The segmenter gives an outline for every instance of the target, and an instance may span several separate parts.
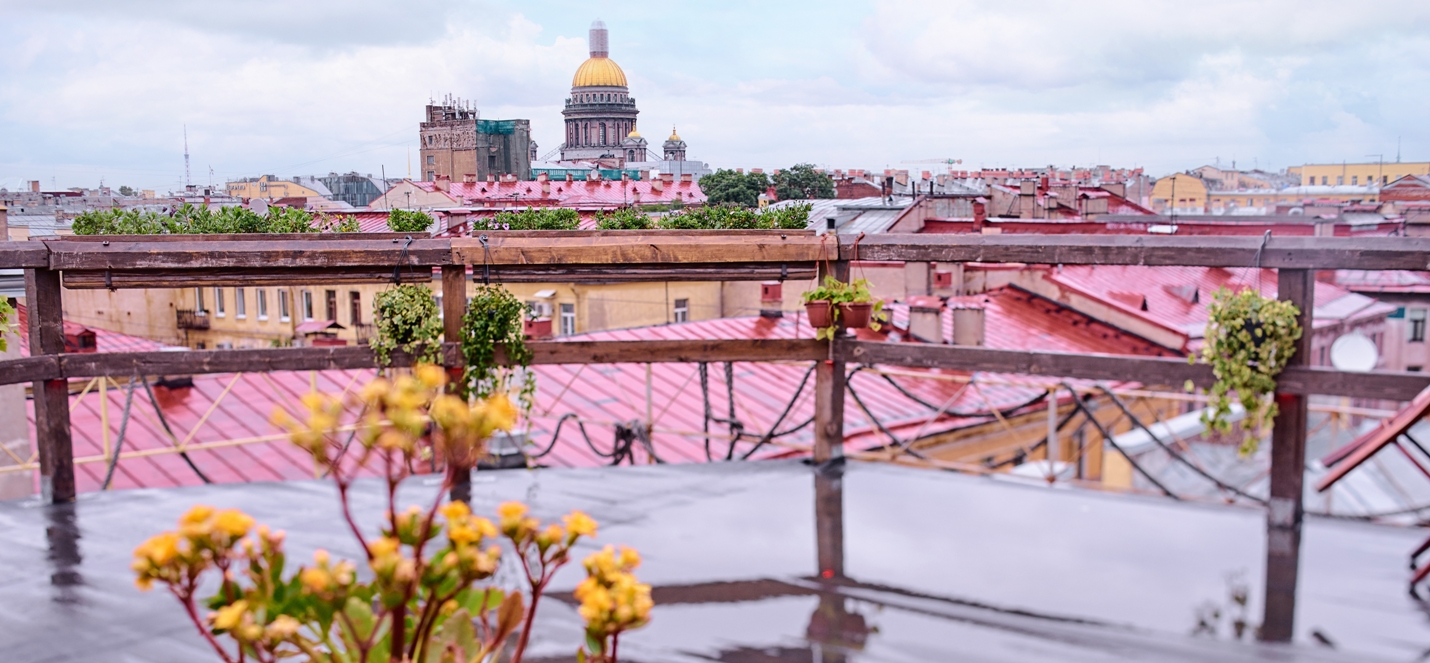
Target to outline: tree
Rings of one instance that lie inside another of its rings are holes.
[[[826,174],[816,171],[813,164],[804,163],[795,165],[776,174],[773,180],[779,200],[830,198],[836,197],[833,179]]]
[[[765,173],[740,173],[733,170],[721,169],[714,173],[703,177],[700,181],[701,190],[705,193],[710,204],[730,203],[746,207],[755,207],[758,203],[758,196],[764,193],[769,186],[769,181]]]
[[[135,190],[130,187],[126,185],[124,186],[120,186],[118,190],[121,196],[125,196],[127,197],[135,195]]]

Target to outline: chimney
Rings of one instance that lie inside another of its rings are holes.
[[[640,190],[634,187],[632,187],[633,204],[639,205],[641,196]]]
[[[574,182],[574,174],[568,171],[565,176],[566,181],[568,184]]]
[[[664,183],[663,178],[653,179],[650,183],[650,188],[653,192],[658,193],[662,193],[664,189]]]
[[[973,216],[973,227],[975,231],[981,232],[987,220],[986,207],[986,202],[982,197],[974,200],[972,204]]]
[[[541,190],[543,197],[549,196],[551,192],[551,185],[549,181],[543,178],[540,181]]]
[[[589,171],[587,179],[588,182],[600,182],[602,178],[600,172],[597,168],[596,170]]]
[[[8,241],[8,212],[6,207],[2,204],[0,204],[0,241]]]
[[[489,183],[496,183],[496,175],[492,173],[488,173],[486,180]]]
[[[36,180],[31,180],[33,181],[29,181],[29,188],[32,193],[40,193],[40,181]]]
[[[783,305],[782,282],[776,281],[766,281],[761,283],[760,317],[777,318],[783,317]]]
[[[478,180],[476,174],[469,174],[463,174],[463,183],[474,183]]]
[[[666,183],[669,184],[674,182],[674,174],[670,173],[662,173],[660,177],[661,180]]]
[[[445,192],[450,191],[450,176],[446,175],[437,175],[435,179],[435,185],[438,190]]]
[[[985,310],[979,305],[961,305],[952,307],[953,329],[953,339],[955,345],[964,346],[984,346],[985,334]]]
[[[542,172],[537,174],[537,181],[544,182],[549,182],[549,176],[547,172]]]
[[[914,338],[929,343],[940,344],[944,343],[943,316],[943,304],[940,298],[932,296],[914,296],[909,298],[909,334]]]
[[[693,174],[687,174],[680,174],[680,181],[683,183],[693,183]]]

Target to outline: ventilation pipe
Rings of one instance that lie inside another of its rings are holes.
[[[983,346],[985,339],[985,311],[981,306],[973,305],[958,305],[952,307],[953,335],[954,344],[960,346]]]

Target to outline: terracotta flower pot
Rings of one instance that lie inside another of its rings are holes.
[[[839,321],[841,326],[845,328],[866,328],[870,324],[872,312],[872,302],[839,303]]]
[[[815,328],[824,328],[834,326],[833,317],[832,304],[826,300],[807,302],[805,306],[810,325]]]

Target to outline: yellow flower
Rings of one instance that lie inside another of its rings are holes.
[[[136,577],[135,584],[138,589],[146,592],[152,589],[153,583],[153,578],[148,576],[141,575],[141,576]]]
[[[146,561],[156,566],[165,566],[178,555],[179,536],[173,532],[165,532],[148,539],[135,549],[136,562]]]
[[[444,369],[438,366],[430,364],[420,364],[414,369],[414,373],[419,381],[425,386],[430,389],[436,389],[442,386],[446,383],[446,377]]]
[[[565,538],[565,532],[559,524],[551,523],[544,530],[537,535],[537,542],[540,547],[545,548]]]
[[[215,511],[214,507],[206,505],[195,505],[182,515],[179,521],[181,525],[200,524],[208,520],[213,515]]]
[[[307,590],[314,593],[319,593],[325,591],[330,585],[332,580],[332,576],[326,569],[318,567],[304,568],[300,573],[300,581]]]
[[[490,429],[508,431],[515,425],[519,412],[516,406],[506,394],[498,393],[487,399],[484,410]]]
[[[579,510],[572,512],[564,517],[563,520],[569,533],[574,537],[594,537],[597,533],[597,523],[585,513]]]
[[[274,641],[279,641],[288,639],[295,635],[299,629],[301,625],[295,618],[287,615],[280,615],[271,623],[266,627],[265,634],[268,639]]]
[[[455,520],[463,518],[471,514],[469,506],[465,502],[457,501],[452,501],[442,506],[439,510],[442,515],[449,520]]]
[[[390,391],[391,385],[385,378],[377,378],[365,385],[360,392],[359,396],[362,401],[369,404],[375,404],[383,399]]]
[[[528,511],[528,507],[524,503],[513,501],[509,501],[503,503],[498,506],[497,511],[498,516],[504,521],[515,520],[521,519]]]
[[[239,600],[218,610],[211,617],[214,628],[218,630],[229,630],[233,629],[239,625],[248,607],[247,601],[243,600]]]
[[[215,527],[235,539],[246,535],[255,522],[253,518],[236,509],[229,509],[218,512],[214,521]]]
[[[393,538],[387,537],[381,537],[369,543],[368,548],[371,554],[375,557],[385,557],[397,553],[399,546],[399,541]]]

